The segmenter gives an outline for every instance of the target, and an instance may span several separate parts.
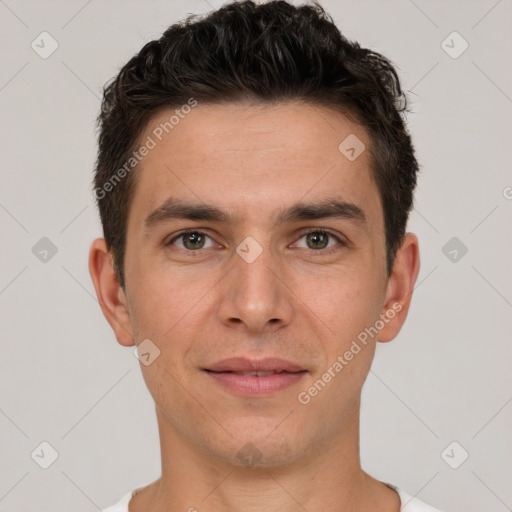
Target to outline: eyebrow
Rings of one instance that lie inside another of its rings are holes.
[[[363,226],[368,223],[364,212],[360,207],[341,198],[336,197],[322,200],[312,203],[299,202],[279,212],[276,218],[276,225],[303,220],[312,220],[328,218],[335,218],[352,220]],[[145,220],[146,229],[150,229],[156,225],[171,219],[182,219],[228,223],[234,224],[235,218],[231,213],[224,211],[213,205],[202,203],[191,203],[170,197],[163,204],[151,212]]]

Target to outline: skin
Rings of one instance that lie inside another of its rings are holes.
[[[234,103],[225,105],[197,105],[144,159],[137,170],[137,183],[129,212],[125,262],[126,290],[121,289],[104,239],[94,240],[90,253],[90,271],[101,307],[120,344],[127,347],[149,338],[161,352],[151,365],[140,367],[155,404],[161,444],[162,477],[131,499],[130,511],[184,511],[193,507],[201,512],[242,511],[294,511],[313,510],[325,512],[374,510],[397,512],[401,506],[397,493],[361,470],[359,458],[359,419],[361,390],[371,365],[377,341],[388,342],[397,335],[405,321],[419,268],[418,238],[408,232],[397,254],[391,276],[387,275],[383,211],[378,190],[370,171],[369,150],[364,151],[355,161],[349,161],[337,148],[348,135],[355,134],[369,148],[370,142],[365,129],[330,109],[295,102],[272,105]],[[220,387],[202,368],[234,355],[252,358],[279,357],[299,364],[309,372],[296,384],[266,397],[240,397]],[[350,218],[327,218],[275,224],[276,214],[297,202],[316,203],[333,195],[357,206],[364,212],[365,224]],[[296,397],[319,379],[365,328],[371,326],[396,303],[402,308],[306,406]],[[144,220],[171,196],[194,203],[209,203],[236,216],[233,223],[171,218],[148,226]],[[250,235],[263,250],[256,260],[249,264],[235,250]],[[250,442],[262,456],[254,466],[247,466],[236,454]],[[139,140],[144,141],[157,124],[170,118],[172,110],[156,114]],[[325,228],[347,243],[342,244],[333,237],[308,239],[306,230]],[[183,237],[169,243],[185,229],[199,229],[207,238]]]

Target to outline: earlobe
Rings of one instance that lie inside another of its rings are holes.
[[[419,245],[416,235],[408,232],[404,237],[402,244],[396,255],[392,272],[388,281],[385,304],[381,316],[384,321],[384,326],[380,331],[378,337],[378,341],[383,342],[388,342],[395,338],[401,329],[406,319],[410,305],[414,288],[419,271],[420,266]]]
[[[92,243],[89,255],[89,270],[95,289],[99,304],[105,317],[111,326],[119,343],[124,346],[130,346],[134,345],[134,341],[130,317],[124,292],[120,285],[118,277],[113,267],[112,254],[108,249],[104,239],[99,238]]]

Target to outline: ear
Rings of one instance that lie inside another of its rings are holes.
[[[89,256],[89,270],[95,289],[99,304],[105,317],[112,328],[119,343],[124,346],[129,346],[134,345],[134,341],[131,323],[126,297],[113,266],[113,258],[103,238],[99,238],[94,241],[91,246]]]
[[[397,252],[394,263],[392,272],[388,280],[385,303],[381,316],[384,326],[380,331],[378,337],[378,341],[383,342],[388,342],[395,338],[401,329],[406,319],[412,297],[414,287],[419,271],[420,266],[419,245],[416,235],[411,233],[407,233],[404,238],[400,248]]]

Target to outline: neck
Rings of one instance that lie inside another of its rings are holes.
[[[361,468],[359,458],[359,399],[352,409],[348,411],[335,438],[328,437],[305,450],[296,457],[289,455],[278,464],[265,464],[248,467],[200,449],[197,444],[182,436],[157,409],[162,458],[162,477],[134,497],[130,503],[130,512],[149,510],[156,512],[176,512],[180,511],[199,512],[230,512],[234,511],[259,512],[264,506],[265,512],[296,512],[306,510],[321,510],[325,512],[371,509],[398,511],[400,504],[396,493],[368,475]]]

